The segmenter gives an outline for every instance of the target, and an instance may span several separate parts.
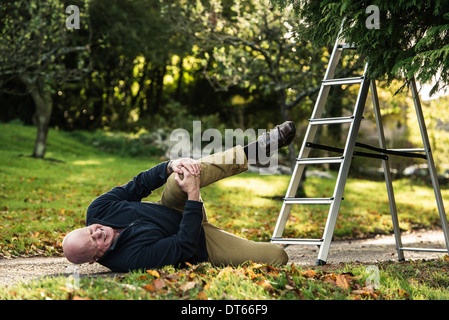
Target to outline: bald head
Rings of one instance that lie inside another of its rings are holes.
[[[76,264],[80,264],[88,262],[91,263],[95,262],[102,257],[109,248],[116,240],[118,236],[118,232],[110,227],[97,224],[93,224],[87,227],[75,230],[66,235],[62,244],[64,255],[69,261]]]
[[[63,251],[66,258],[71,262],[75,264],[80,264],[90,262],[92,257],[95,255],[95,249],[88,237],[89,231],[85,228],[77,229],[67,234],[62,243]]]

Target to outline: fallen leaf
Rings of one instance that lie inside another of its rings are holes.
[[[145,284],[147,285],[143,286],[143,290],[144,289],[150,292],[154,292],[156,291],[155,287],[151,284]]]
[[[349,284],[348,280],[345,275],[338,274],[340,275],[336,275],[336,285],[341,288],[343,289],[347,289],[349,288]]]
[[[256,278],[257,277],[253,270],[251,269],[246,269],[245,272],[246,275],[252,280]]]
[[[193,289],[195,286],[195,282],[193,281],[189,281],[191,282],[187,282],[181,285],[180,288],[183,292]]]
[[[334,284],[336,284],[336,275],[333,273],[328,273],[323,276],[324,280],[324,282]]]
[[[158,278],[153,281],[153,284],[156,290],[160,290],[166,286],[165,281],[162,279]]]
[[[269,272],[278,272],[279,270],[279,269],[270,265],[266,265],[265,267],[267,268]]]
[[[252,263],[252,268],[256,269],[260,268],[264,266],[264,264],[258,263]]]
[[[266,281],[262,281],[256,282],[256,284],[262,286],[264,290],[269,291],[267,292],[271,292],[270,293],[275,291],[274,287],[267,281],[265,280]]]
[[[165,276],[165,279],[171,281],[169,282],[174,282],[178,280],[179,278],[179,276],[178,275],[173,273],[174,274],[169,274]]]
[[[294,273],[298,272],[295,267],[294,263],[292,261],[291,266],[291,270],[292,274],[296,274]]]
[[[399,296],[407,298],[409,296],[407,292],[406,291],[402,289],[398,289]]]
[[[352,294],[354,294],[358,296],[365,297],[371,297],[375,299],[379,298],[378,297],[378,295],[372,288],[364,287],[365,288],[354,290],[352,290]],[[358,298],[359,300],[359,297],[355,297]]]
[[[308,270],[301,273],[301,274],[306,277],[309,278],[310,278],[314,277],[317,273],[313,270]]]
[[[293,280],[292,276],[287,272],[285,275],[286,277],[287,282],[290,287],[294,288],[296,287],[296,283]]]
[[[161,277],[160,276],[159,272],[155,270],[146,270],[146,272],[152,276],[156,277],[157,278]]]

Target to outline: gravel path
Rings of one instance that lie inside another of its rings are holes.
[[[70,276],[76,271],[82,276],[88,275],[103,276],[113,276],[115,273],[110,272],[110,270],[98,264],[87,264],[75,266],[62,257],[33,257],[31,258],[0,259],[0,285],[11,286],[20,281],[26,281],[47,276],[64,275]],[[328,257],[327,264],[336,264],[342,262],[353,262],[372,263],[386,261],[390,260],[397,261],[394,237],[391,235],[387,236],[379,236],[373,239],[340,241],[333,241],[330,250]],[[414,232],[402,235],[403,246],[410,247],[445,248],[442,230],[434,230],[432,231],[424,231]],[[314,266],[318,255],[318,248],[315,246],[293,245],[286,248],[290,262],[294,262],[297,265],[309,265]],[[405,259],[434,259],[442,256],[446,253],[417,252],[405,251]]]
[[[389,261],[387,260],[397,261],[397,254],[394,235],[382,235],[372,239],[337,241],[332,241],[326,264],[333,264],[349,262],[371,263]],[[446,249],[442,230],[427,230],[425,231],[416,231],[409,233],[402,233],[401,238],[403,247],[424,248],[431,248]],[[285,248],[290,261],[298,265],[308,265],[315,264],[319,250],[317,246],[310,246],[296,245]],[[433,259],[444,256],[446,253],[425,252],[411,251],[405,251],[404,256],[406,260],[429,259]]]

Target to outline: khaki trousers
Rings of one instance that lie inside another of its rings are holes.
[[[230,265],[236,266],[250,260],[254,262],[265,263],[273,265],[286,264],[288,260],[288,256],[280,246],[274,244],[263,242],[256,242],[245,239],[224,231],[208,222],[206,212],[203,205],[203,220],[202,224],[205,234],[209,260],[212,264],[217,266]],[[205,157],[199,160],[201,164],[201,178],[200,187],[204,187],[214,182],[246,171],[248,167],[246,156],[241,146],[237,146],[231,149]],[[187,194],[181,190],[174,179],[174,173],[167,180],[160,202],[163,205],[174,209],[181,213],[183,212],[185,203],[187,199]]]

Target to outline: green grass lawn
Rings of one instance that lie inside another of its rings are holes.
[[[449,284],[446,275],[449,265],[445,259],[425,263],[411,262],[384,264],[378,266],[383,284],[380,289],[369,289],[364,285],[368,275],[366,266],[349,265],[331,269],[327,266],[306,270],[291,265],[281,268],[250,264],[236,268],[219,269],[203,264],[186,269],[165,268],[154,273],[149,272],[130,273],[116,279],[82,278],[79,290],[67,289],[65,276],[11,289],[0,289],[0,297],[7,299],[21,298],[32,299],[64,299],[77,297],[95,299],[201,299],[205,298],[218,299],[425,299],[449,298],[444,290]],[[13,123],[0,125],[0,257],[60,256],[62,238],[72,229],[84,226],[86,208],[94,198],[115,186],[123,184],[140,172],[164,160],[157,157],[128,157],[111,152],[106,153],[90,142],[88,133],[74,133],[50,130],[45,161],[28,157],[33,150],[36,128]],[[245,173],[201,189],[209,221],[232,233],[258,241],[268,241],[272,235],[282,202],[274,199],[284,196],[290,176],[265,176],[254,173]],[[335,238],[362,238],[377,234],[391,233],[392,229],[385,183],[353,179],[349,179],[335,230]],[[438,226],[439,222],[432,189],[424,185],[411,186],[409,180],[397,180],[394,184],[401,228],[405,230]],[[321,238],[327,216],[328,206],[303,206],[293,208],[286,229],[286,237]],[[306,193],[312,197],[322,197],[332,193],[335,181],[310,177],[306,182]],[[162,190],[156,190],[148,200],[158,200]],[[408,270],[424,270],[420,275],[404,272]],[[443,199],[449,199],[449,190],[443,189]]]

